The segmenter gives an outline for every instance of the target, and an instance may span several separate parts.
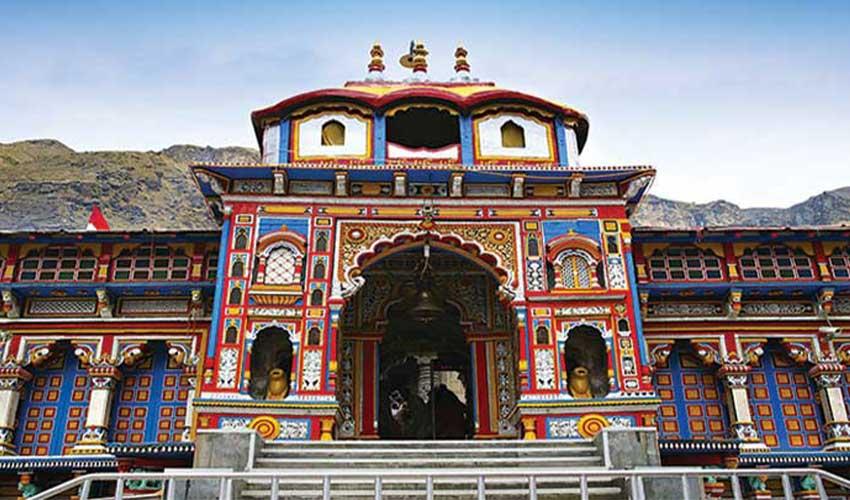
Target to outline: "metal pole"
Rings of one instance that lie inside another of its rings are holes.
[[[120,478],[116,480],[115,497],[116,500],[123,500],[124,496],[124,481]]]
[[[683,499],[686,500],[690,500],[691,498],[688,482],[688,477],[682,474],[681,478],[681,482],[683,495]]]
[[[819,498],[828,498],[826,490],[823,483],[823,480],[820,474],[816,472],[814,475],[816,487],[817,493],[818,491]]]
[[[426,478],[426,500],[433,500],[434,496],[433,480],[433,476],[429,475]]]
[[[227,493],[226,480],[223,476],[219,481],[219,499],[222,500],[226,500],[227,498]]]
[[[331,497],[330,492],[331,488],[330,487],[331,485],[329,476],[325,475],[323,478],[323,500],[330,500]]]
[[[639,493],[637,482],[637,476],[633,474],[630,478],[631,500],[641,500]]]
[[[794,498],[790,477],[787,473],[783,473],[781,477],[783,493],[785,500],[793,500]]]
[[[80,500],[88,500],[90,492],[91,486],[91,479],[85,479],[80,489],[80,494],[79,496]]]
[[[536,477],[532,475],[528,477],[529,485],[529,496],[530,500],[537,500],[537,484]]]
[[[736,475],[730,475],[730,479],[732,486],[733,496],[734,500],[742,500],[743,498],[740,481],[739,477]]]
[[[279,500],[279,481],[277,477],[271,477],[271,483],[270,500]]]
[[[580,474],[579,478],[579,482],[580,494],[581,500],[589,500],[588,481],[588,477],[584,474]]]
[[[382,479],[380,476],[376,476],[375,481],[375,500],[381,500],[382,498]]]
[[[486,500],[485,485],[484,476],[479,474],[477,482],[477,486],[478,500]]]
[[[227,478],[226,483],[226,495],[225,500],[232,500],[233,494],[233,479],[231,478]]]

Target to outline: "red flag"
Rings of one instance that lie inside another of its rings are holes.
[[[88,222],[86,230],[91,231],[109,231],[110,227],[108,223],[100,209],[97,203],[93,204],[91,213]]]

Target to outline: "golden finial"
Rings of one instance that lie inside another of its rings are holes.
[[[383,49],[377,40],[372,46],[371,51],[370,49],[371,60],[368,66],[368,70],[370,74],[375,73],[381,73],[385,70],[385,66],[383,61],[384,53]]]
[[[454,69],[458,74],[463,72],[468,73],[470,70],[470,66],[467,59],[468,52],[460,42],[456,49],[454,54],[455,58],[455,62]]]
[[[419,72],[423,73],[427,73],[427,61],[426,57],[429,53],[426,49],[424,43],[421,41],[417,41],[414,45],[412,51],[412,58],[413,72],[415,73]]]

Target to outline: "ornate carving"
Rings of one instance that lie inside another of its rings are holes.
[[[571,316],[606,316],[610,314],[610,306],[578,306],[574,307],[556,308],[555,313],[556,317]]]
[[[625,269],[623,263],[622,258],[618,256],[611,256],[609,255],[607,259],[608,287],[612,289],[622,290],[627,288],[627,283]]]
[[[495,347],[496,363],[497,389],[499,409],[499,433],[502,435],[513,435],[515,432],[515,426],[511,423],[510,418],[514,411],[516,402],[515,383],[515,375],[514,371],[515,361],[513,357],[513,350],[510,345],[509,341],[498,341]]]
[[[657,302],[649,305],[648,312],[650,316],[671,317],[689,317],[718,316],[722,314],[722,306],[717,303],[672,302]]]
[[[354,395],[354,383],[353,364],[354,342],[350,341],[343,341],[341,347],[339,397],[340,404],[341,422],[339,428],[340,435],[344,437],[353,437],[355,430],[355,422],[353,413]]]
[[[97,289],[96,292],[97,303],[96,304],[96,314],[103,318],[109,318],[113,316],[113,307],[112,302],[108,293],[105,289]]]
[[[750,316],[797,316],[814,314],[814,308],[813,304],[806,302],[786,302],[773,301],[769,302],[752,302],[744,303],[740,310],[742,314]]]
[[[218,376],[217,385],[218,388],[232,388],[236,386],[236,373],[238,362],[238,349],[234,348],[225,348],[220,351],[219,358]]]
[[[7,318],[16,318],[20,317],[20,309],[18,301],[13,292],[9,289],[5,289],[0,292],[0,297],[2,297],[2,309]]]
[[[731,289],[728,294],[726,303],[727,307],[727,315],[731,318],[737,318],[741,310],[742,291],[737,289]]]
[[[321,384],[322,362],[322,352],[317,350],[305,351],[303,357],[302,380],[302,389],[310,391],[319,390]]]
[[[554,356],[552,351],[548,349],[539,349],[534,352],[535,366],[535,370],[537,385],[537,389],[555,389],[555,377]]]

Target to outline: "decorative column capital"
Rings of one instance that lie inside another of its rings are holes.
[[[16,363],[10,362],[0,368],[0,390],[13,391],[19,391],[24,387],[25,383],[32,379],[32,374]]]

